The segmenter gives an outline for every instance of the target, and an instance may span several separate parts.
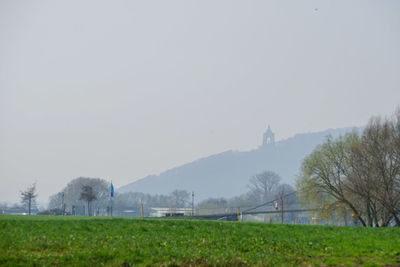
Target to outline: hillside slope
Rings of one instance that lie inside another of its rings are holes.
[[[273,144],[264,145],[254,150],[248,151],[228,151],[200,159],[166,171],[158,175],[150,175],[124,186],[120,187],[117,191],[121,193],[132,191],[133,192],[141,192],[153,194],[168,194],[177,189],[182,189],[195,192],[197,201],[212,197],[223,197],[228,198],[245,193],[248,189],[247,185],[250,177],[262,171],[271,170],[279,174],[282,178],[283,182],[294,185],[295,181],[300,169],[302,160],[318,145],[322,143],[328,135],[336,137],[354,129],[355,128],[342,128],[338,129],[330,129],[322,132],[298,134],[291,138],[277,142]]]

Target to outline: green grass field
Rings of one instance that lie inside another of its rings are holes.
[[[227,266],[248,265],[279,266],[315,265],[368,266],[400,266],[400,229],[393,228],[381,229],[368,229],[356,227],[340,227],[249,223],[161,219],[133,219],[100,217],[94,218],[78,217],[14,216],[0,216],[0,266],[65,265],[84,265],[88,266],[109,265],[113,266],[146,265],[204,265],[223,265]]]

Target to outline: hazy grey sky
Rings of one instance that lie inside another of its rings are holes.
[[[116,188],[149,174],[157,173],[201,157],[231,149],[245,150],[257,148],[268,123],[272,126],[278,139],[288,138],[296,133],[363,125],[373,115],[390,115],[400,103],[400,1],[268,1],[264,0],[228,1],[205,0],[159,1],[29,1],[0,1],[0,201],[19,201],[19,191],[37,180],[40,201],[45,202],[50,194],[58,192],[72,179],[81,176],[112,179]]]

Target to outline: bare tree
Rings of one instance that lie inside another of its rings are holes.
[[[320,210],[326,207],[344,207],[350,210],[363,226],[388,226],[392,220],[400,227],[400,108],[392,118],[382,119],[378,117],[372,118],[360,136],[356,133],[349,134],[336,140],[329,139],[310,154],[303,162],[302,175],[297,183],[300,194],[304,200],[312,201]]]
[[[371,185],[373,185],[372,196],[374,198],[388,211],[389,211],[397,226],[400,226],[400,219],[399,215],[400,211],[400,130],[400,110],[398,110],[393,119],[372,118],[364,131],[362,138],[362,143],[364,147],[364,158],[368,160],[371,167],[370,173],[372,176],[373,180]]]
[[[37,194],[36,193],[36,185],[35,183],[30,186],[24,191],[21,191],[21,202],[27,206],[28,208],[28,214],[31,215],[32,205],[33,207],[36,203]]]
[[[62,209],[63,207],[63,192],[59,192],[59,193],[53,195],[49,197],[49,200],[48,209]]]
[[[177,208],[181,208],[185,207],[188,202],[189,204],[190,194],[188,191],[184,190],[175,190],[171,193],[171,197],[172,203]]]
[[[307,201],[313,199],[316,206],[322,210],[326,207],[331,207],[338,203],[345,204],[354,214],[361,215],[361,208],[355,204],[353,195],[349,194],[347,178],[349,174],[350,169],[348,165],[348,155],[353,139],[351,134],[336,140],[329,139],[322,145],[316,149],[304,160],[302,168],[302,174],[297,184],[302,198]],[[362,215],[357,217],[363,226],[367,226]]]
[[[8,207],[7,203],[3,202],[5,203],[0,203],[0,214],[3,214],[7,211]]]
[[[359,206],[366,219],[366,223],[369,227],[376,226],[387,226],[393,218],[390,211],[378,200],[377,196],[381,195],[377,191],[379,182],[375,173],[376,171],[374,167],[373,158],[368,151],[368,146],[363,137],[360,139],[355,141],[351,147],[351,152],[349,158],[349,166],[351,169],[346,182],[347,188],[346,188],[353,197],[353,201],[355,205]]]
[[[281,180],[280,176],[274,172],[270,171],[264,171],[264,172],[257,174],[250,178],[250,182],[249,187],[251,191],[250,191],[253,196],[259,199],[259,202],[265,202],[268,198],[272,192],[276,190]]]
[[[48,209],[56,209],[66,213],[79,214],[84,214],[86,208],[87,202],[80,199],[81,194],[82,190],[82,185],[89,185],[96,194],[96,199],[91,202],[91,210],[100,210],[99,214],[105,214],[108,204],[109,206],[110,183],[103,179],[97,178],[79,177],[72,180],[59,192],[49,197]],[[64,199],[62,198],[64,193]]]
[[[83,185],[80,197],[80,200],[86,201],[87,204],[88,216],[91,216],[91,203],[92,201],[97,199],[96,193],[94,191],[92,186],[88,185]]]

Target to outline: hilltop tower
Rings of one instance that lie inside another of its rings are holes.
[[[272,131],[269,125],[268,126],[268,127],[266,131],[263,136],[263,141],[262,146],[266,146],[275,145],[275,135]]]

